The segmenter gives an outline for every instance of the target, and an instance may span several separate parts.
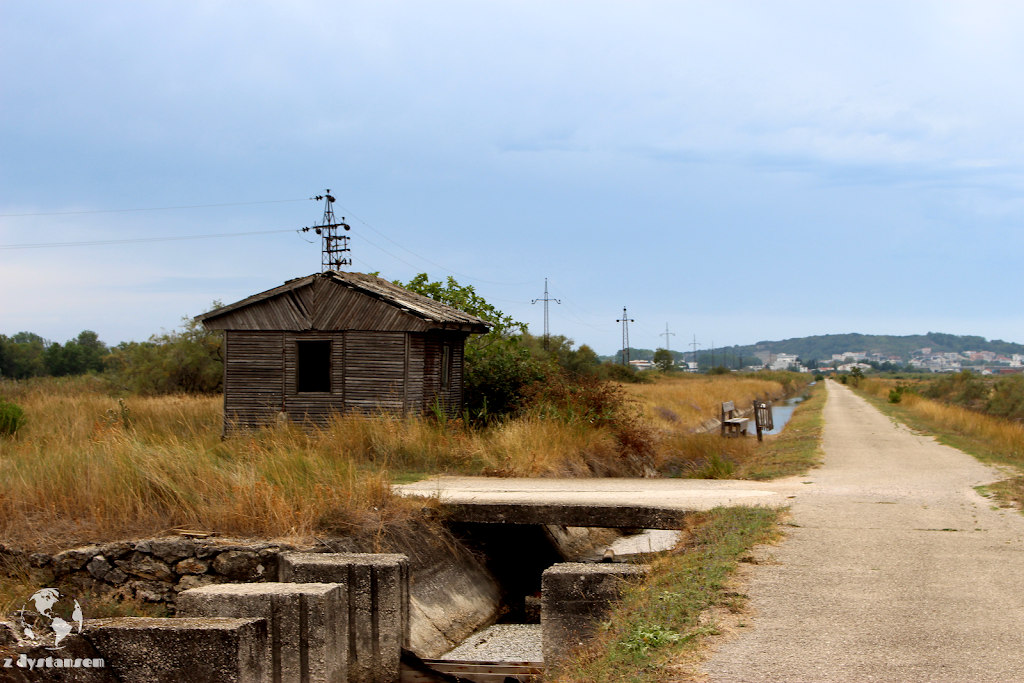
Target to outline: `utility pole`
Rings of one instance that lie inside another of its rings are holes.
[[[696,342],[695,335],[693,337],[693,342],[690,344],[693,348],[693,356],[695,365],[699,371],[699,363],[697,353],[697,348],[701,345]]]
[[[324,213],[321,224],[302,228],[303,233],[312,229],[322,237],[322,272],[339,269],[343,266],[351,266],[352,262],[348,236],[343,234],[339,235],[337,231],[339,227],[346,231],[350,231],[350,226],[343,222],[336,221],[332,206],[336,199],[330,194],[331,190],[327,189],[325,195],[319,195],[314,198],[318,201],[325,200]]]
[[[659,336],[664,336],[666,339],[666,344],[665,348],[668,352],[670,350],[669,345],[669,336],[676,336],[675,333],[670,333],[669,330],[668,323],[666,323],[666,330],[664,333],[660,333]]]
[[[628,322],[636,322],[633,320],[628,318],[626,307],[624,306],[622,319],[615,321],[623,324],[623,340],[622,361],[623,365],[628,365],[629,359],[629,350],[628,327]]]
[[[712,339],[711,346],[711,354],[712,358],[711,363],[711,367],[714,368],[715,366],[715,362],[714,343]]]
[[[549,351],[549,322],[548,311],[549,301],[554,301],[559,304],[562,303],[557,299],[551,299],[548,295],[548,291],[547,278],[545,278],[545,289],[543,299],[535,299],[530,303],[535,304],[539,301],[544,301],[544,316],[543,339],[543,347],[545,351]]]

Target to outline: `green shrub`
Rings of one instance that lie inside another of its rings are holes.
[[[523,389],[520,410],[521,414],[600,428],[607,428],[616,439],[618,455],[624,460],[642,465],[649,464],[655,452],[655,435],[640,417],[635,405],[631,403],[622,387],[618,384],[602,380],[592,375],[576,375],[563,371],[552,371],[547,376]]]
[[[823,374],[818,373],[814,375],[814,381],[819,382],[824,380],[825,378]]]
[[[612,381],[634,383],[648,383],[650,380],[649,376],[637,372],[633,366],[610,362],[605,362],[598,366],[596,375],[601,379]]]
[[[206,330],[200,322],[184,317],[180,329],[153,336],[146,342],[125,342],[114,348],[104,361],[108,377],[114,386],[121,390],[150,395],[184,393],[213,393],[223,390],[223,336],[220,330]],[[218,302],[214,302],[214,308],[219,307]]]
[[[527,344],[522,343],[527,330],[525,323],[518,322],[491,305],[470,286],[462,286],[451,276],[445,281],[432,282],[427,273],[420,273],[407,283],[395,280],[394,284],[477,317],[492,324],[491,330],[485,334],[471,335],[465,345],[464,406],[466,416],[475,421],[486,422],[493,418],[509,414],[515,410],[522,398],[522,390],[534,382],[543,380],[546,374],[545,364],[533,358]]]
[[[988,398],[989,388],[986,382],[980,377],[968,370],[964,370],[958,373],[953,373],[931,381],[921,393],[927,398],[970,408],[980,408],[978,404]]]
[[[995,383],[991,394],[986,404],[986,412],[997,416],[1014,419],[1024,418],[1024,375],[1012,375],[998,379]]]
[[[735,472],[736,467],[734,462],[724,455],[717,453],[711,453],[703,465],[696,469],[693,475],[694,478],[703,479],[730,479]]]
[[[0,435],[14,435],[25,423],[24,411],[19,405],[0,400]]]

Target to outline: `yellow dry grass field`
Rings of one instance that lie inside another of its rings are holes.
[[[19,403],[28,419],[16,436],[0,437],[0,542],[19,546],[46,548],[158,534],[178,527],[240,536],[308,540],[319,534],[373,533],[418,513],[422,503],[411,503],[390,493],[391,481],[442,472],[519,476],[576,476],[652,474],[668,462],[676,476],[719,476],[695,473],[710,457],[753,448],[747,441],[685,434],[706,419],[717,416],[720,400],[733,400],[741,406],[758,396],[781,396],[781,383],[728,377],[671,379],[625,389],[637,402],[623,428],[595,427],[582,421],[552,419],[533,413],[484,428],[467,428],[458,421],[440,423],[432,419],[338,416],[326,430],[309,433],[292,425],[221,439],[222,401],[220,396],[110,396],[101,379],[87,377],[0,383],[0,398]],[[678,422],[663,415],[664,410],[680,416]]]
[[[719,418],[721,403],[733,401],[737,409],[750,409],[755,399],[777,400],[787,395],[787,385],[775,379],[762,379],[744,375],[729,375],[709,376],[694,374],[680,374],[662,378],[655,383],[625,385],[626,393],[638,402],[643,411],[644,418],[657,428],[669,431],[691,431],[710,418]],[[789,388],[793,385],[794,380],[787,378]]]

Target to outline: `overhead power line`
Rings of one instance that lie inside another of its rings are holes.
[[[307,198],[303,199],[277,200],[220,204],[159,207],[128,209],[100,210],[74,211],[39,213],[9,214],[0,214],[2,218],[13,217],[50,216],[129,212],[156,211],[183,209],[223,207],[235,206],[308,201],[314,198]]]
[[[53,243],[20,244],[12,245],[0,245],[0,250],[87,246],[110,245],[175,241],[258,235],[291,232],[299,232],[295,230],[289,229],[287,230],[278,230],[247,232],[169,237],[140,238],[117,240],[105,240]]]
[[[410,254],[425,262],[455,275],[479,282],[503,286],[522,286],[539,282],[540,281],[534,281],[518,283],[504,283],[488,281],[470,276],[451,270],[424,257],[410,250],[373,227],[368,224],[343,206],[338,204],[339,209],[340,208],[353,218],[358,221],[366,227]],[[377,246],[380,250],[407,265],[412,265],[388,252]]]

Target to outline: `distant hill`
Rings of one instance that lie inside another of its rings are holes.
[[[717,364],[720,358],[743,358],[745,364],[758,352],[784,353],[798,355],[802,361],[819,360],[830,360],[833,354],[853,352],[879,353],[885,356],[900,356],[904,362],[910,359],[912,353],[922,348],[931,348],[933,353],[945,352],[990,351],[1003,355],[1024,354],[1024,345],[1000,340],[987,341],[984,337],[967,335],[963,336],[941,333],[929,332],[923,335],[894,336],[882,335],[866,335],[857,333],[822,335],[774,341],[761,341],[751,345],[726,347],[715,350]],[[630,359],[650,359],[653,355],[653,350],[643,349],[630,349]],[[701,363],[710,358],[711,349],[699,349]],[[617,353],[604,358],[617,361],[620,357]],[[685,353],[679,351],[673,351],[674,356],[681,359]],[[686,353],[687,357],[692,361],[692,353]]]

